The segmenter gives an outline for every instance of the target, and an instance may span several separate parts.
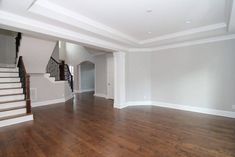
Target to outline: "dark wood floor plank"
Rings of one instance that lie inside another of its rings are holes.
[[[65,103],[57,104],[33,109],[35,120],[32,122],[1,128],[0,129],[0,157],[94,157],[188,157],[235,157],[235,119],[176,110],[157,107],[146,106],[130,107],[120,110],[113,108],[112,101],[92,96],[92,93],[76,95],[76,98]]]

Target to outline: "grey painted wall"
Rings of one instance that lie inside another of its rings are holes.
[[[95,94],[103,95],[107,95],[107,62],[106,55],[99,55],[94,57],[95,61],[95,86],[96,86],[95,90]]]
[[[127,54],[127,79],[127,101],[145,101],[144,96],[149,96],[150,101],[157,101],[166,102],[166,103],[200,107],[223,110],[230,111],[234,111],[231,106],[235,104],[235,40],[227,40],[229,41],[216,42],[208,44],[171,49],[148,53],[133,53]]]
[[[81,90],[84,91],[88,91],[86,90],[92,91],[93,89],[93,92],[95,87],[94,86],[95,79],[94,81],[95,69],[95,65],[93,63],[89,62],[84,62],[80,64],[81,86]]]
[[[13,36],[8,35],[4,35],[0,34],[0,64],[15,64],[16,58],[16,52],[15,48],[16,48],[15,44],[15,40]]]

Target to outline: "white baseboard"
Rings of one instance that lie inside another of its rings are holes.
[[[73,94],[71,94],[71,95],[65,98],[56,99],[52,100],[43,101],[39,102],[32,102],[32,107],[37,107],[49,105],[53,104],[62,103],[67,101],[71,99],[72,97],[73,99]]]
[[[129,106],[133,106],[148,105],[162,107],[174,109],[186,111],[188,111],[200,113],[213,115],[227,117],[231,118],[235,118],[235,112],[229,111],[219,110],[215,109],[205,108],[200,107],[190,106],[175,104],[168,103],[156,101],[130,101],[125,104],[125,106],[121,107],[118,108],[121,109]]]
[[[108,96],[106,94],[100,93],[95,93],[94,96],[99,97],[107,98],[106,97]]]
[[[75,93],[79,93],[90,92],[94,92],[94,89],[87,89],[85,90],[74,90]]]

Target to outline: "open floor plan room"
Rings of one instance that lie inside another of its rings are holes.
[[[0,157],[235,157],[235,0],[84,0],[0,0]]]

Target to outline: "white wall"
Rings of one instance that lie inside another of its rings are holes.
[[[107,62],[106,55],[99,55],[94,57],[95,61],[94,60],[95,66],[95,95],[100,96],[106,97],[107,93]]]
[[[126,53],[126,98],[127,96],[126,100],[129,101],[149,101],[151,98],[151,80],[150,75],[151,69],[151,65],[150,61],[151,57],[150,53]]]
[[[88,91],[94,91],[95,85],[94,86],[95,80],[94,81],[95,73],[95,65],[93,63],[89,62],[84,62],[80,64],[80,70],[81,86],[81,91],[79,92]]]
[[[151,75],[152,95],[152,100],[167,102],[178,104],[186,105],[209,108],[231,111],[232,107],[235,103],[235,39],[227,41],[201,45],[156,52],[151,55],[152,71]]]
[[[31,93],[32,105],[33,107],[44,102],[48,101],[52,101],[59,100],[62,102],[72,97],[72,93],[71,89],[67,81],[51,82],[48,78],[44,77],[44,74],[30,74],[30,83]]]
[[[25,62],[26,69],[28,73],[45,73],[46,69],[46,67],[54,49],[56,43],[55,41],[51,41],[34,38],[23,35],[21,41],[19,56],[23,56],[24,64]]]
[[[79,70],[78,68],[80,63],[85,61],[89,61],[94,63],[93,55],[92,55],[83,47],[75,44],[69,43],[66,42],[62,47],[65,47],[65,56],[64,54],[65,59],[65,63],[73,66],[74,68],[74,89],[75,91],[79,91],[79,80],[78,75]]]
[[[146,101],[143,97],[144,95],[149,96],[150,101],[163,102],[173,104],[206,108],[230,111],[234,111],[231,106],[235,104],[235,40],[230,40],[228,41],[217,42],[213,43],[186,47],[171,49],[148,53],[133,53],[127,54],[127,98],[128,101]]]
[[[0,64],[15,64],[16,58],[16,49],[15,40],[13,36],[8,35],[4,35],[0,34]]]
[[[60,55],[59,50],[60,52],[59,47],[59,42],[56,42],[54,49],[51,56],[52,57],[57,61],[60,62]]]

